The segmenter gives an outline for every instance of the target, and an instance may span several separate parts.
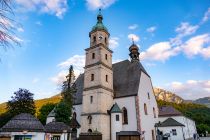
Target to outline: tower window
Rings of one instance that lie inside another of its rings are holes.
[[[90,114],[87,119],[88,119],[89,124],[93,123],[92,122],[92,116]]]
[[[90,102],[92,105],[93,101],[93,96],[90,96]]]
[[[108,59],[108,55],[106,53],[105,55],[105,59],[107,60]]]
[[[128,117],[127,110],[124,106],[122,110],[123,112],[123,124],[128,124]]]
[[[144,109],[145,115],[148,115],[147,108],[147,106],[144,102]]]
[[[119,121],[119,115],[116,115],[116,121]]]
[[[96,36],[93,37],[93,42],[96,42]]]
[[[92,53],[92,59],[95,59],[95,53]]]
[[[94,81],[94,74],[91,74],[91,81]]]
[[[148,93],[148,99],[150,99],[150,95],[148,91],[147,95]]]
[[[106,75],[106,82],[108,82],[108,75]]]
[[[156,112],[154,106],[153,108],[153,113],[155,119],[156,117]]]
[[[155,140],[155,134],[153,129],[152,132],[152,140]]]
[[[105,36],[105,43],[107,43],[107,38]]]

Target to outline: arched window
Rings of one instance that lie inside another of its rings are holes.
[[[127,110],[124,106],[122,110],[123,112],[123,117],[122,115],[123,119],[123,124],[128,124],[128,117]]]
[[[147,108],[147,106],[144,102],[144,109],[145,115],[148,115]]]
[[[148,91],[147,95],[148,93],[148,99],[150,99],[150,95]]]
[[[153,108],[153,113],[155,119],[156,117],[156,112],[154,106]]]
[[[77,115],[75,111],[73,114],[73,117],[75,120]]]
[[[91,133],[92,133],[92,129],[88,129],[88,132]]]
[[[90,114],[87,119],[88,119],[90,125],[92,122],[92,116]]]

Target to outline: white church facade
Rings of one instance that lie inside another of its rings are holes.
[[[109,37],[110,35],[107,29],[103,24],[103,15],[99,12],[96,25],[92,29],[89,34],[90,41],[90,45],[86,50],[86,58],[85,62],[84,73],[79,75],[74,84],[76,88],[76,91],[73,103],[73,119],[72,121],[73,127],[72,131],[76,131],[78,138],[80,134],[90,132],[100,132],[102,135],[102,140],[124,140],[122,139],[131,140],[156,140],[157,130],[156,126],[159,121],[163,122],[165,118],[158,118],[159,112],[153,89],[151,78],[139,60],[139,48],[133,43],[129,48],[129,52],[130,60],[126,60],[113,64],[112,63],[112,51],[109,47]],[[48,116],[47,123],[51,122],[56,119],[53,110]],[[167,129],[163,132],[168,132],[172,128],[159,128],[160,129]],[[196,128],[194,126],[195,131],[196,133]]]
[[[112,64],[112,52],[109,47],[109,37],[110,35],[107,29],[102,23],[103,17],[100,12],[97,17],[97,24],[94,26],[89,34],[90,40],[90,47],[86,49],[86,60],[84,73],[79,76],[75,82],[77,91],[75,95],[74,105],[74,109],[73,111],[76,116],[77,122],[82,126],[77,130],[77,134],[82,133],[97,131],[102,133],[102,140],[115,140],[123,136],[135,136],[143,138],[146,140],[155,140],[155,124],[158,118],[158,109],[152,86],[151,78],[139,61],[139,55],[138,48],[134,43],[129,47],[131,61],[127,60]]]

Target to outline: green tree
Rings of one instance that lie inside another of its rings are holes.
[[[70,122],[71,110],[72,109],[66,102],[62,101],[56,106],[55,111],[55,118],[57,122],[61,122],[68,123]]]
[[[60,103],[56,106],[55,111],[56,116],[55,117],[56,121],[61,121],[67,123],[71,120],[70,119],[72,112],[73,102],[74,94],[76,91],[75,85],[74,82],[75,77],[74,75],[73,66],[71,65],[69,69],[69,73],[66,77],[66,81],[63,82],[61,94],[62,95],[62,99]]]
[[[35,109],[35,105],[33,97],[34,94],[29,91],[30,90],[20,88],[18,91],[14,92],[14,94],[15,96],[10,97],[12,98],[12,99],[8,101],[7,106],[7,108],[8,112],[12,114],[13,116],[21,113],[29,113],[33,115],[34,115],[36,111]]]
[[[43,125],[47,124],[46,123],[46,120],[49,113],[54,109],[56,104],[52,103],[48,103],[44,105],[43,105],[39,110],[37,118],[40,120]]]
[[[4,126],[13,116],[10,112],[9,113],[8,111],[0,115],[0,128]]]

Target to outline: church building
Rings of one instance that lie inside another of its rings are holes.
[[[153,88],[151,78],[140,62],[139,57],[139,47],[134,43],[130,45],[128,52],[129,52],[130,60],[126,60],[113,64],[112,63],[112,55],[113,51],[109,48],[109,41],[110,33],[103,23],[103,17],[100,11],[99,11],[96,24],[89,33],[90,45],[86,50],[86,58],[85,65],[83,74],[79,75],[75,82],[76,88],[73,113],[74,118],[80,127],[76,128],[78,137],[80,133],[95,132],[101,132],[103,140],[119,140],[126,137],[133,140],[133,138],[148,140],[155,140],[156,136],[155,125],[158,121],[158,109],[156,100],[153,92]]]

